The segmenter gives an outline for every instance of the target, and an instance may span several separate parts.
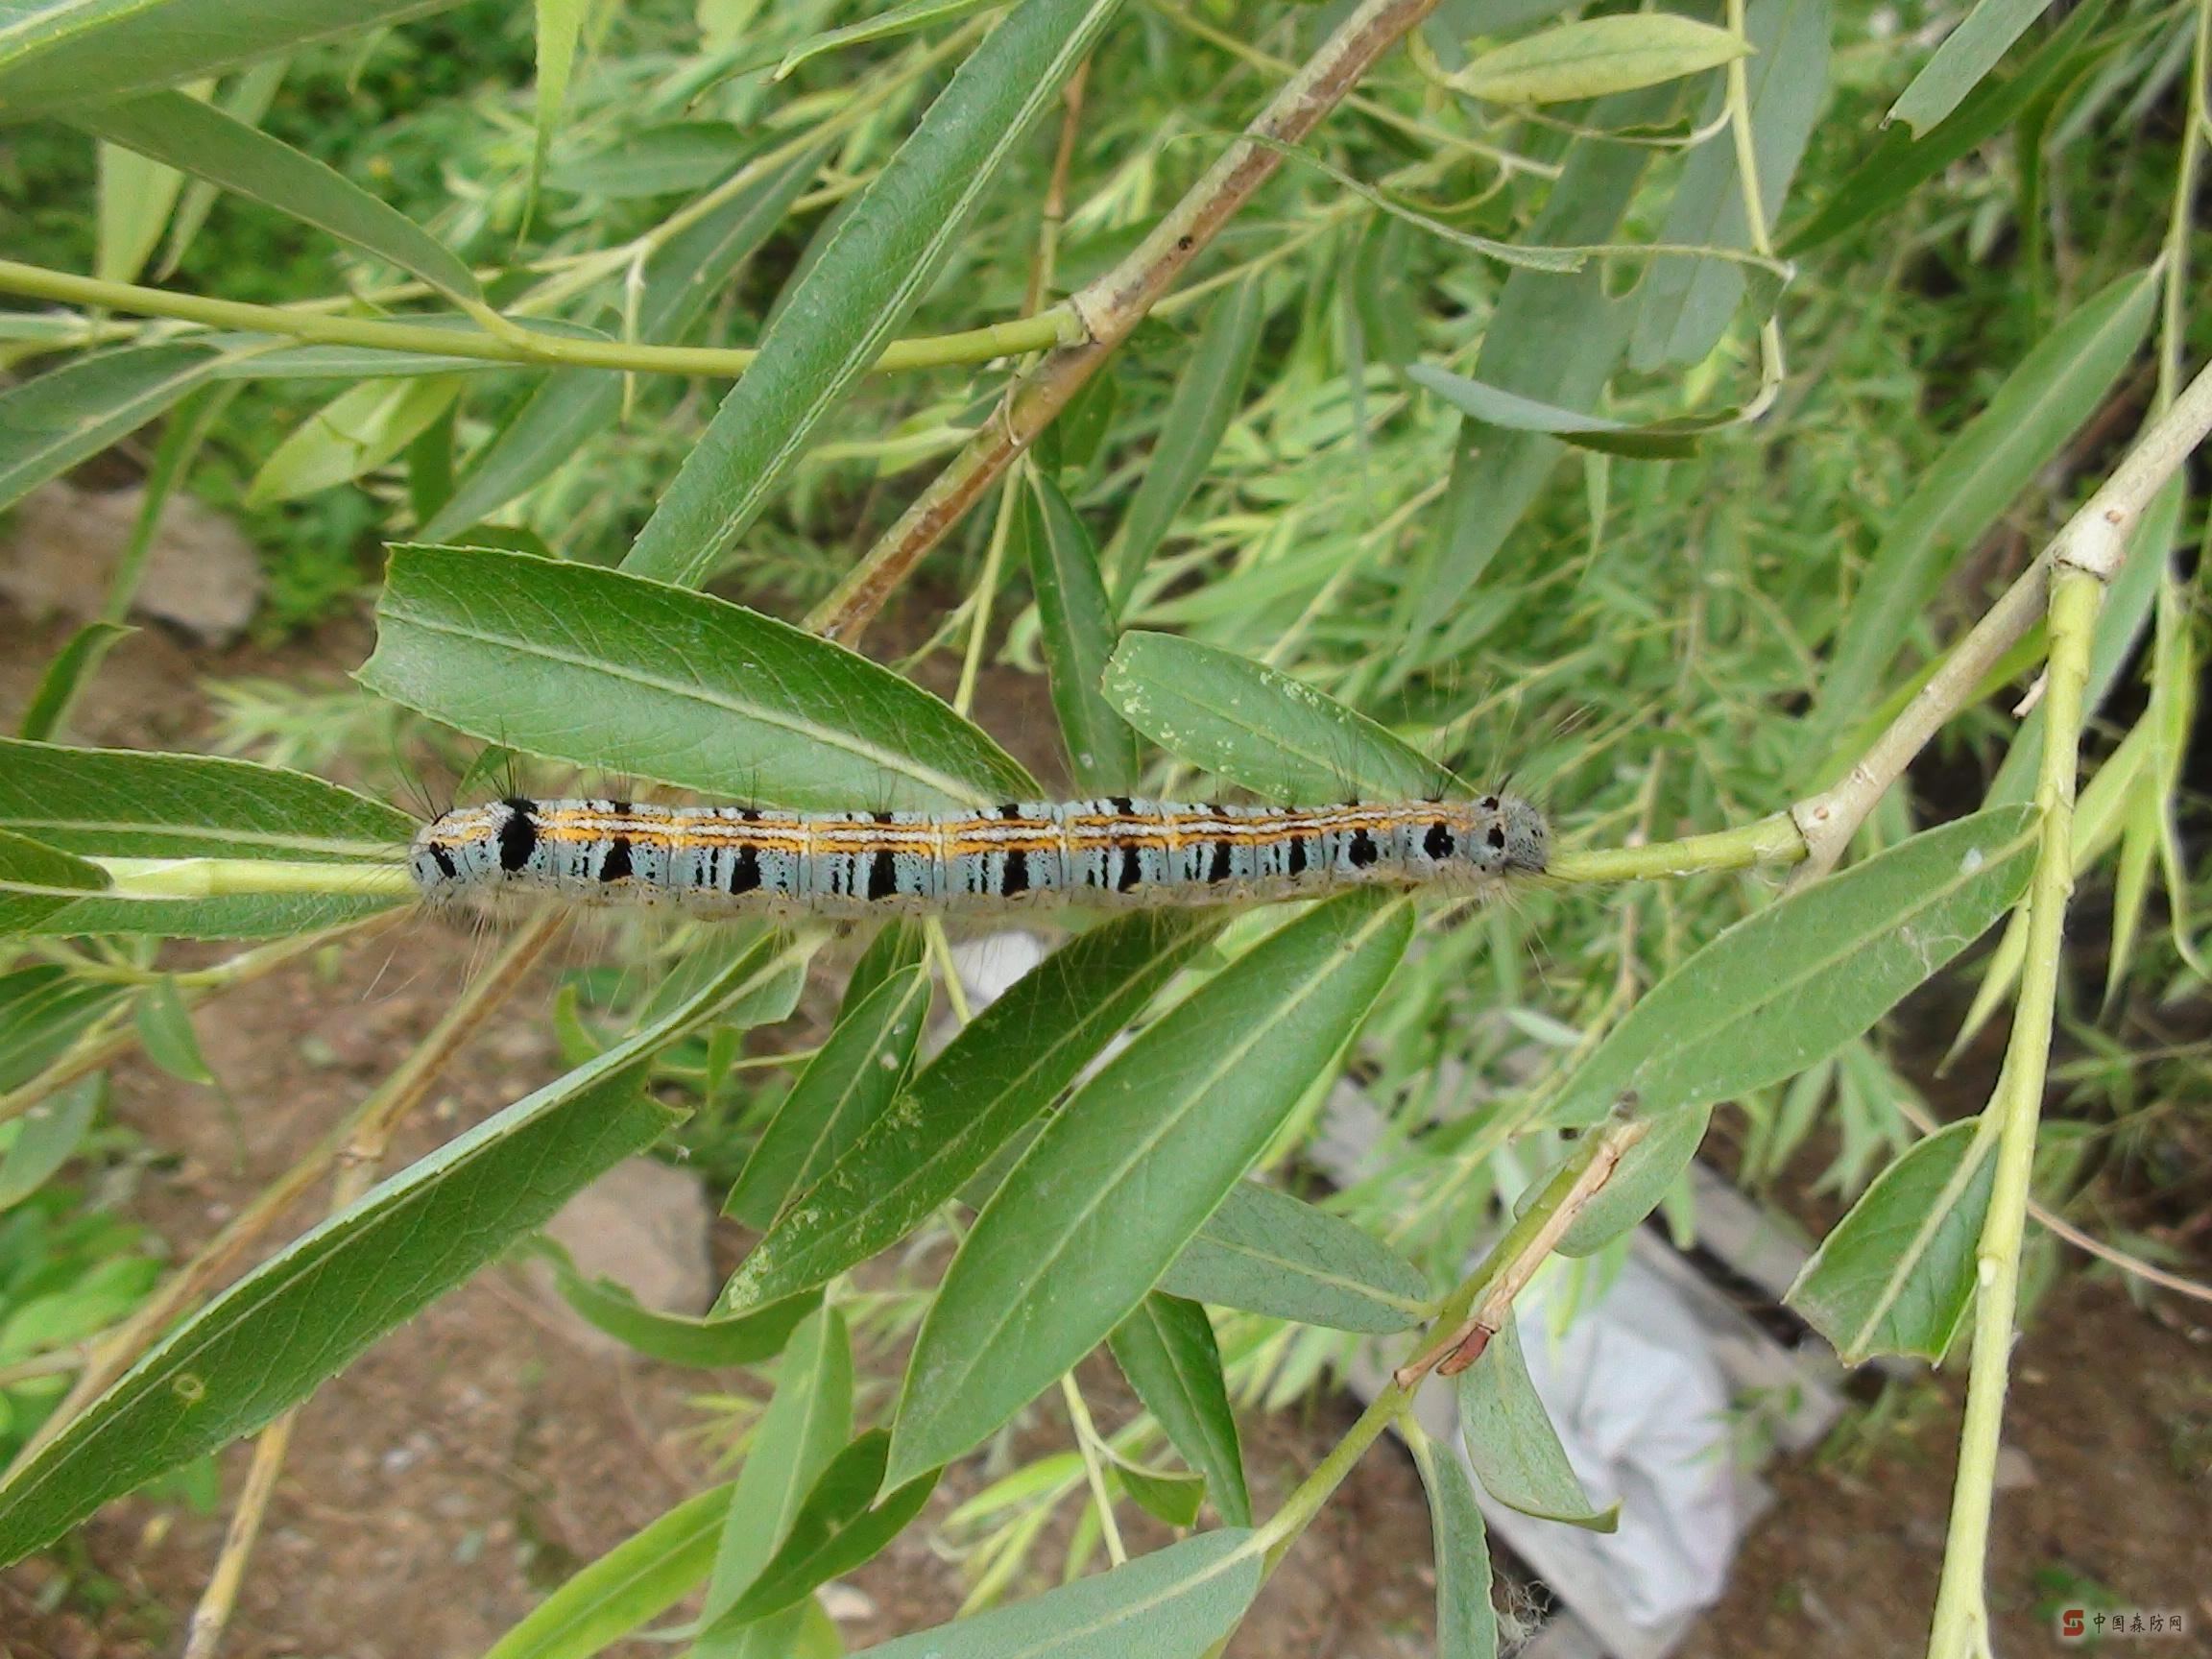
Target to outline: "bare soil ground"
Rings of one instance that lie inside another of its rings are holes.
[[[713,1478],[695,1397],[734,1381],[598,1353],[578,1345],[517,1274],[494,1268],[392,1334],[308,1405],[225,1650],[237,1658],[471,1659],[567,1573]],[[2096,1586],[2125,1605],[2188,1609],[2199,1634],[2212,1628],[2212,1333],[2173,1307],[2139,1313],[2111,1284],[2075,1284],[2045,1309],[2022,1350],[2009,1424],[2016,1485],[2000,1496],[1995,1596],[2005,1654],[2055,1651],[2051,1611],[2078,1586]],[[234,1127],[218,1099],[132,1060],[115,1070],[114,1114],[162,1155],[142,1179],[134,1209],[183,1253],[339,1118],[432,1022],[468,971],[464,940],[418,928],[353,951],[329,970],[305,962],[215,1002],[198,1022],[210,1061],[245,1112]],[[1684,1649],[1699,1659],[1839,1659],[1916,1652],[1925,1633],[1947,1503],[1960,1381],[1944,1377],[1917,1389],[1890,1428],[1770,1471],[1783,1500],[1745,1546],[1730,1592]],[[1246,1659],[1407,1659],[1432,1650],[1429,1524],[1410,1463],[1388,1443],[1373,1452],[1271,1585],[1232,1651]],[[66,1549],[0,1575],[0,1654],[10,1659],[126,1659],[175,1652],[221,1539],[221,1518],[131,1499],[109,1507]],[[252,673],[328,683],[366,653],[366,629],[350,623],[281,651],[188,652],[151,629],[119,645],[76,730],[79,740],[153,747],[187,743],[205,727],[198,677]],[[554,1072],[541,989],[524,992],[447,1074],[435,1109],[408,1126],[393,1161],[415,1158]],[[964,1593],[961,1573],[918,1527],[857,1575],[844,1637],[854,1647],[949,1617]],[[1262,1506],[1287,1490],[1350,1421],[1349,1405],[1334,1400],[1250,1423],[1247,1454]],[[0,613],[0,718],[12,718],[61,631]],[[1038,1408],[1022,1436],[1032,1450],[1063,1443],[1057,1412]],[[983,1480],[962,1467],[932,1501],[937,1519]],[[2145,1652],[2212,1652],[2211,1637],[2145,1647]],[[220,1459],[228,1496],[246,1467],[242,1447]],[[320,1195],[275,1236],[286,1238],[319,1214]]]

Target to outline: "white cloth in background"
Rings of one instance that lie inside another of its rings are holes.
[[[1636,1623],[1652,1627],[1719,1599],[1742,1529],[1731,1462],[1728,1388],[1704,1330],[1666,1280],[1631,1256],[1600,1301],[1579,1308],[1568,1329],[1554,1341],[1546,1292],[1557,1277],[1544,1274],[1518,1300],[1519,1331],[1530,1376],[1578,1476],[1598,1508],[1623,1500],[1619,1531],[1590,1539],[1619,1591],[1621,1609]]]

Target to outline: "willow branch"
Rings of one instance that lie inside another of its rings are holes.
[[[334,315],[184,294],[0,260],[0,292],[268,336],[399,352],[419,352],[500,364],[727,376],[740,375],[758,355],[754,349],[690,347],[623,343],[539,331],[513,324],[497,334],[472,329]],[[948,365],[987,362],[1084,338],[1081,322],[1058,307],[1038,315],[949,334],[892,342],[873,366],[874,373],[904,372]]]
[[[2073,887],[2072,821],[2090,647],[2105,578],[2067,565],[2052,580],[2046,739],[2036,795],[2042,813],[2041,843],[2028,899],[2028,948],[2017,1009],[2004,1066],[1985,1112],[1996,1123],[1998,1142],[1990,1200],[1977,1248],[1973,1342],[1960,1458],[1930,1645],[1929,1659],[1967,1659],[1989,1651],[1985,1589],[1988,1543],[2011,1347],[2015,1337],[2023,1243],[2040,1112],[2045,1092],[2062,955],[2065,911]]]
[[[1378,59],[1431,12],[1438,0],[1363,0],[1266,106],[1127,258],[1072,296],[1068,303],[1088,337],[1058,349],[1015,385],[1002,410],[911,505],[806,620],[810,629],[849,644],[878,613],[890,593],[1026,449],[1282,163],[1282,155],[1264,142],[1294,143],[1307,135],[1346,97]]]
[[[2127,555],[2128,541],[2157,493],[2212,429],[2212,366],[2200,372],[2174,403],[2149,424],[2126,458],[1953,651],[1887,728],[1836,786],[1795,804],[1789,814],[1804,837],[1808,856],[1791,884],[1810,883],[1833,868],[1878,802],[1936,733],[1968,703],[1992,667],[2045,613],[2055,571],[2070,566],[2109,585]]]

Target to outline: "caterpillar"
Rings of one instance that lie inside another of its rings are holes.
[[[410,847],[410,873],[431,903],[484,901],[514,890],[602,902],[667,902],[706,912],[861,917],[906,911],[993,911],[1054,902],[1128,907],[1278,901],[1366,882],[1430,887],[1481,896],[1517,875],[1541,875],[1548,863],[1548,824],[1531,803],[1507,793],[1469,802],[1358,803],[1316,807],[1170,803],[1126,798],[1012,804],[964,812],[782,812],[733,806],[671,806],[595,799],[535,801],[520,797],[450,810],[424,826]]]

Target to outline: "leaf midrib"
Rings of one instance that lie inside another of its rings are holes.
[[[465,626],[408,612],[403,606],[387,603],[386,613],[392,619],[430,632],[595,672],[650,690],[668,693],[722,713],[754,720],[887,769],[936,792],[946,805],[960,810],[984,805],[989,791],[903,755],[868,742],[835,727],[711,693],[708,687],[537,641],[495,633],[479,626]]]

